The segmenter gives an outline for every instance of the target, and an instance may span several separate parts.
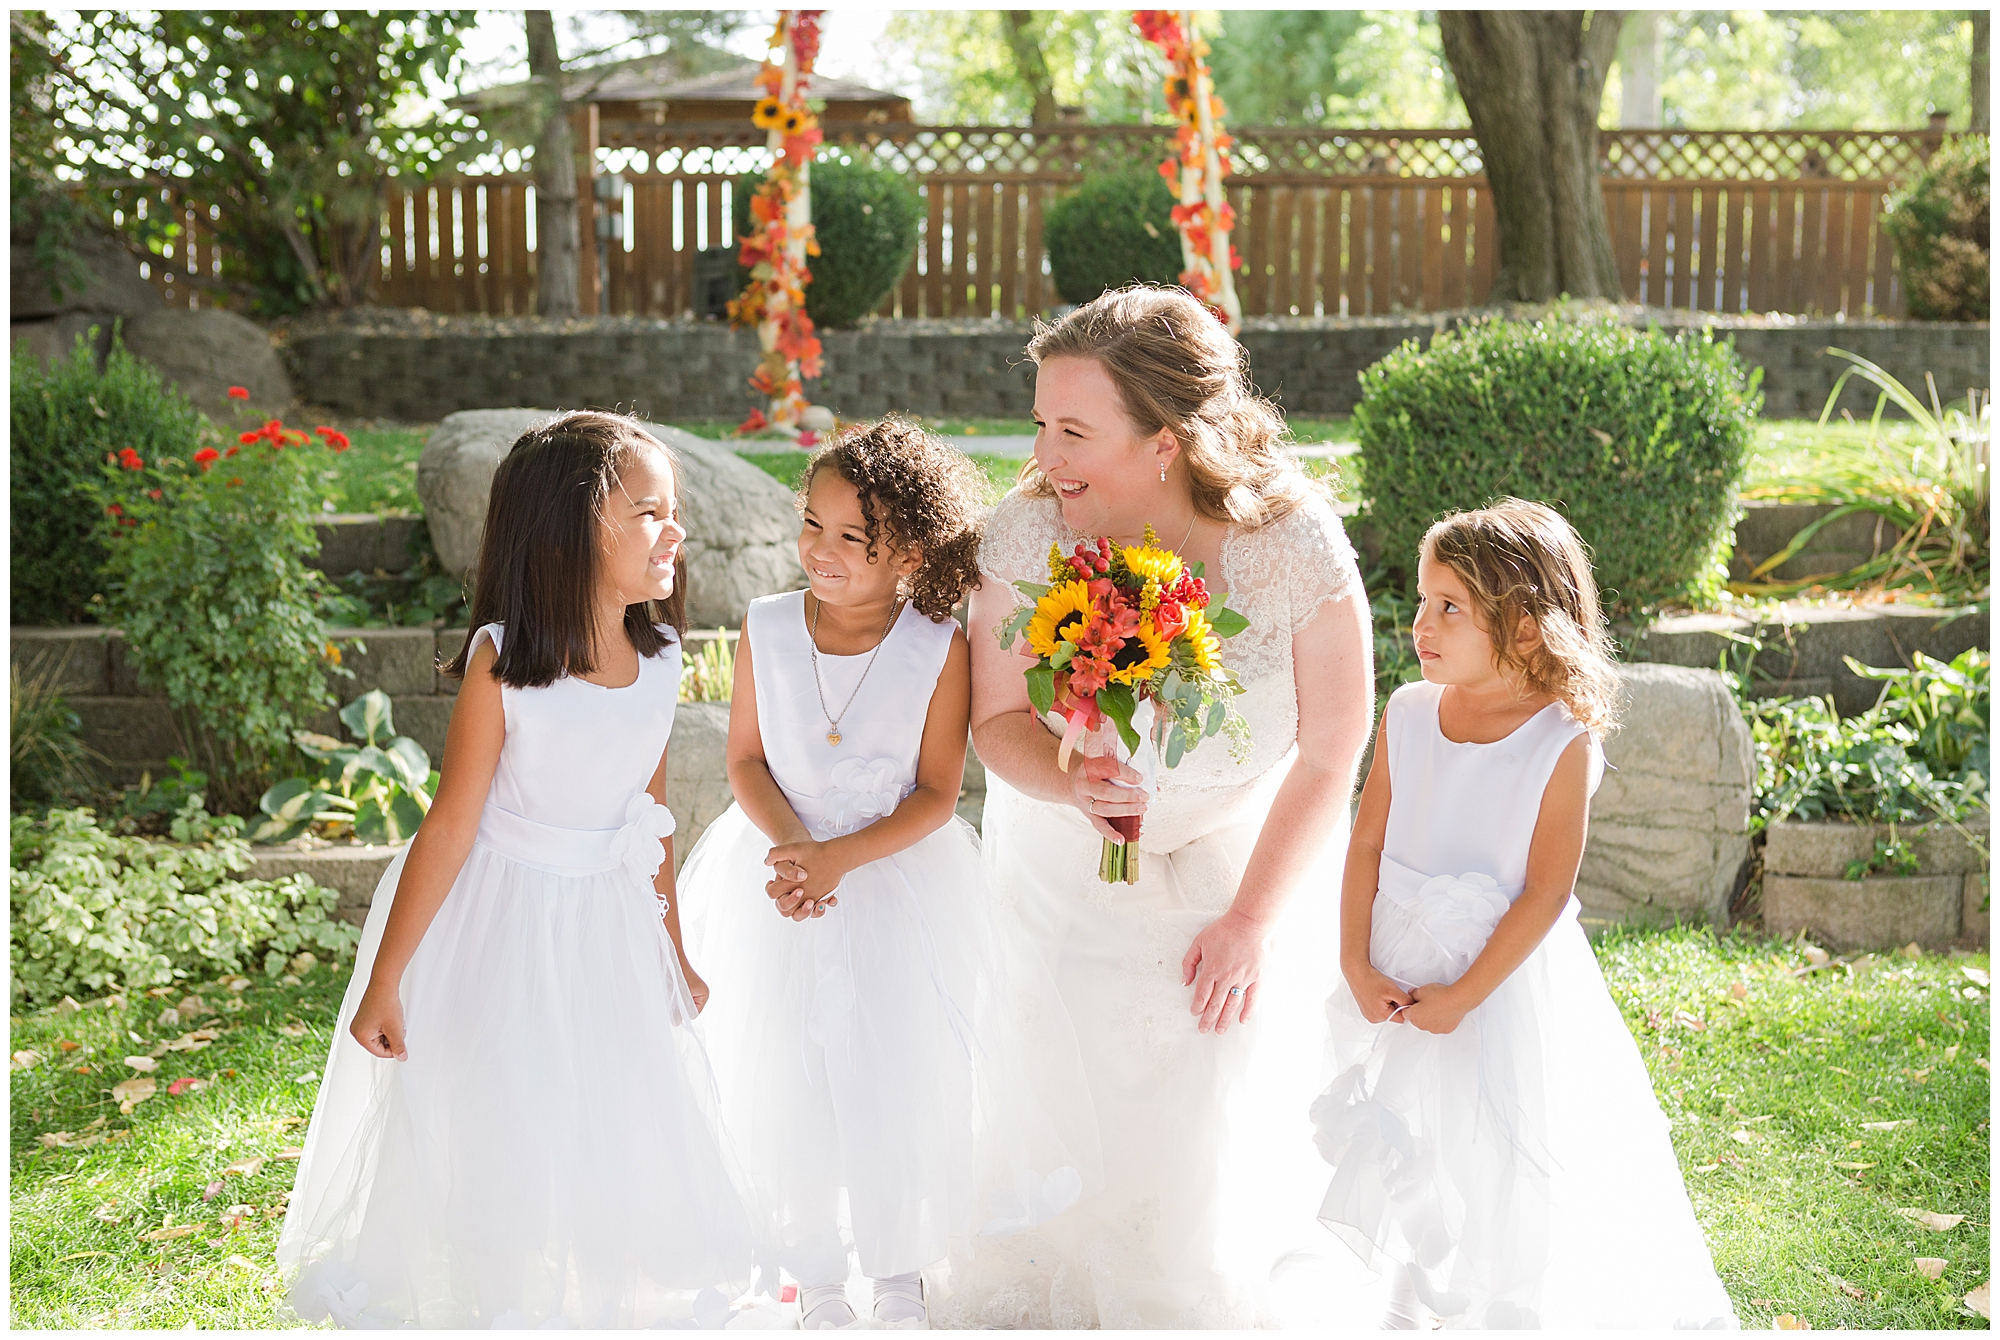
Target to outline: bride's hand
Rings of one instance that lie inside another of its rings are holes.
[[[1231,910],[1209,924],[1195,938],[1183,960],[1184,985],[1194,986],[1191,1012],[1199,1016],[1198,1032],[1225,1033],[1232,1022],[1248,1022],[1254,1005],[1265,954],[1268,930]]]
[[[1073,755],[1068,775],[1072,802],[1104,839],[1123,843],[1126,838],[1107,822],[1107,818],[1142,815],[1147,807],[1147,795],[1138,785],[1142,779],[1139,773],[1109,756],[1091,756]]]

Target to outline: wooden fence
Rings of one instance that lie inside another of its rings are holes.
[[[1899,279],[1880,224],[1883,199],[1940,145],[1938,133],[1603,131],[1599,167],[1624,296],[1657,308],[1859,316],[1901,314]],[[1237,282],[1246,315],[1363,316],[1451,309],[1485,301],[1497,254],[1492,211],[1475,143],[1466,131],[1316,131],[1238,130],[1230,189],[1244,265]],[[855,127],[834,147],[910,175],[924,205],[916,255],[881,314],[932,319],[1042,313],[1059,301],[1048,276],[1042,224],[1049,201],[1095,168],[1159,160],[1171,134],[1152,127],[977,128]],[[599,145],[598,165],[625,178],[616,237],[606,247],[601,311],[675,318],[693,307],[696,254],[728,243],[741,219],[736,180],[770,161],[754,130],[721,124],[654,131],[643,141]],[[533,186],[525,176],[493,176],[394,188],[388,194],[376,302],[449,313],[528,314],[534,305]],[[172,302],[205,301],[190,277],[220,273],[209,229],[214,215],[154,191],[147,207],[175,209],[185,226],[180,245],[152,275]],[[585,303],[597,295],[595,248],[586,247]],[[584,200],[586,236],[598,207]]]

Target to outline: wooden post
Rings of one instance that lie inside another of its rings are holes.
[[[598,206],[595,194],[599,129],[598,107],[594,102],[575,110],[575,141],[578,146],[577,201],[579,234],[578,275],[579,312],[587,315],[602,314],[604,310],[600,280],[599,249],[595,223]]]

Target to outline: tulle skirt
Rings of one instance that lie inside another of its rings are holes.
[[[1111,885],[1096,879],[1101,840],[1074,809],[1031,799],[989,773],[983,841],[994,886],[1012,899],[1051,966],[1077,1032],[1105,1152],[1105,1189],[1044,1227],[1008,1241],[984,1259],[954,1262],[930,1308],[933,1326],[1065,1328],[1214,1328],[1374,1324],[1381,1308],[1369,1275],[1314,1217],[1326,1170],[1315,1149],[1307,1109],[1331,1076],[1324,1005],[1337,965],[1337,893],[1343,833],[1335,828],[1273,931],[1253,1021],[1218,1035],[1199,1033],[1181,963],[1194,937],[1231,904],[1284,767],[1265,784],[1205,800],[1178,793],[1157,803],[1142,830],[1139,883]],[[1033,1078],[1046,1091],[1068,1082],[1049,1072]]]
[[[1373,1267],[1407,1266],[1422,1301],[1452,1327],[1589,1329],[1736,1328],[1737,1322],[1694,1216],[1657,1101],[1635,1045],[1606,989],[1572,901],[1539,948],[1449,1035],[1432,1035],[1403,1023],[1368,1024],[1343,984],[1327,1004],[1337,1048],[1348,1066],[1312,1108],[1320,1151],[1335,1171],[1320,1212],[1324,1222]],[[1425,907],[1384,891],[1374,904],[1370,954],[1376,968],[1406,986],[1456,981],[1483,945],[1495,917],[1473,927],[1442,898]],[[1476,901],[1493,894],[1486,887],[1446,890]]]
[[[760,1245],[718,1123],[717,1100],[688,992],[652,890],[625,871],[566,877],[521,864],[477,843],[403,975],[407,1061],[374,1058],[349,1036],[406,857],[398,856],[377,887],[317,1101],[279,1246],[280,1265],[297,1270],[290,1301],[302,1319],[354,1326],[496,1327],[714,1325],[726,1320]]]
[[[1102,1180],[1095,1125],[1069,1022],[1045,969],[986,885],[974,831],[958,819],[903,850],[845,876],[836,906],[822,917],[799,923],[780,916],[767,893],[769,839],[734,805],[705,831],[679,876],[691,958],[713,992],[702,1022],[711,1044],[726,1117],[759,1198],[776,1215],[779,1264],[807,1284],[845,1280],[849,1271],[836,1222],[843,1190],[861,1270],[874,1277],[918,1271],[956,1250],[969,1252],[1059,1213]],[[1068,1082],[1050,1091],[1027,1082],[1030,1071],[1066,1075]]]

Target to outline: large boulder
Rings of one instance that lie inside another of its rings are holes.
[[[140,262],[114,238],[94,231],[83,232],[72,245],[78,267],[58,293],[47,272],[37,263],[32,233],[25,240],[17,235],[10,245],[10,319],[15,322],[43,320],[73,313],[121,315],[161,309],[164,301],[151,283],[140,274]]]
[[[211,417],[228,421],[241,407],[226,396],[229,386],[247,388],[251,408],[280,414],[293,404],[291,380],[266,330],[240,315],[219,309],[162,309],[133,316],[124,323],[122,339],[129,352],[149,363]]]
[[[1619,727],[1604,742],[1608,771],[1591,805],[1590,831],[1575,890],[1589,919],[1661,923],[1675,919],[1723,921],[1749,852],[1748,821],[1755,773],[1750,733],[1724,679],[1714,671],[1657,664],[1620,665]]]
[[[648,423],[647,428],[676,452],[682,474],[682,521],[688,530],[689,622],[694,627],[739,626],[751,600],[805,584],[795,551],[799,524],[790,492],[765,472],[749,464],[727,448],[672,428]],[[418,488],[438,556],[447,571],[463,575],[476,561],[493,476],[499,462],[524,431],[550,417],[547,411],[524,409],[466,410],[447,416],[431,436],[418,463]]]

